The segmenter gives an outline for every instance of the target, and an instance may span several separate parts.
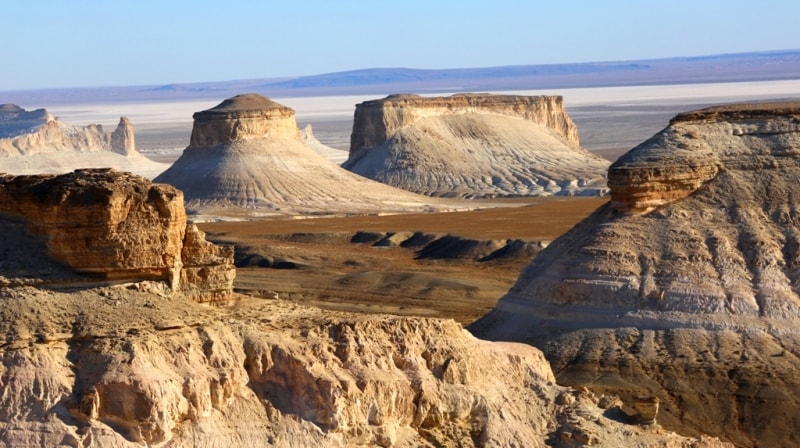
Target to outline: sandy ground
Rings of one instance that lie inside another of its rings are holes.
[[[528,200],[529,205],[462,212],[285,220],[201,223],[200,228],[207,232],[209,240],[235,244],[240,253],[248,252],[274,261],[281,260],[288,269],[246,267],[238,269],[235,287],[241,292],[257,296],[286,298],[300,303],[338,310],[452,318],[463,324],[468,324],[489,311],[512,284],[529,258],[514,258],[480,262],[470,258],[444,259],[420,259],[419,248],[375,247],[370,243],[351,243],[355,232],[423,232],[441,235],[450,234],[483,240],[500,240],[515,239],[550,242],[607,200],[603,198],[538,198]]]

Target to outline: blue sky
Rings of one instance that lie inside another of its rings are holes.
[[[0,90],[117,85],[145,85],[305,75],[374,67],[446,68],[622,60],[800,48],[800,32],[797,26],[800,4],[797,0],[662,0],[545,0],[409,0],[397,1],[369,0],[240,0],[194,1],[140,0],[118,1],[16,0],[4,2],[0,11],[3,41],[0,45]]]

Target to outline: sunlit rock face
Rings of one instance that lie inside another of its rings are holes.
[[[774,427],[794,428],[798,423],[793,407],[800,394],[800,344],[796,330],[800,320],[800,104],[791,102],[721,106],[677,115],[666,128],[619,159],[609,170],[610,201],[538,254],[492,312],[471,327],[477,335],[493,339],[527,341],[543,348],[562,382],[633,396],[657,389],[660,402],[659,422],[677,429],[711,433],[745,446],[789,446],[800,442],[792,431],[776,433]],[[738,391],[758,389],[763,391],[743,394]]]
[[[213,108],[203,111],[197,112],[193,115],[194,123],[189,148],[207,148],[223,143],[254,138],[278,138],[299,139],[300,135],[296,123],[294,110],[257,94],[243,94],[227,99]]]
[[[580,148],[577,128],[565,111],[562,96],[525,96],[478,94],[459,94],[447,97],[423,97],[415,95],[393,95],[383,99],[364,102],[356,106],[349,156],[343,167],[366,177],[400,188],[432,196],[479,198],[510,196],[581,195],[600,195],[606,193],[605,176],[609,162]]]
[[[214,108],[194,114],[194,125],[190,143],[176,162],[154,180],[175,186],[184,192],[187,206],[192,210],[215,215],[283,215],[361,213],[438,210],[444,208],[437,205],[435,200],[386,186],[354,174],[329,161],[303,141],[295,120],[295,111],[258,94],[244,94],[227,99]]]
[[[0,176],[0,213],[22,218],[31,232],[44,238],[49,257],[80,273],[97,276],[110,280],[137,280],[152,279],[165,280],[174,290],[188,292],[197,301],[226,300],[232,291],[232,283],[235,273],[232,248],[216,246],[205,241],[204,236],[193,224],[187,224],[182,192],[170,186],[152,183],[146,179],[128,173],[97,169],[77,171],[63,175],[19,176]]]
[[[637,213],[687,197],[713,178],[722,170],[757,170],[797,166],[800,143],[800,103],[769,103],[714,107],[681,114],[672,119],[669,126],[619,159],[610,167],[608,184],[611,191],[612,205],[616,210]]]
[[[133,123],[128,118],[122,117],[114,130],[108,133],[101,125],[95,124],[80,126],[66,124],[43,109],[29,111],[12,104],[2,104],[0,108],[0,171],[15,174],[58,174],[84,168],[113,168],[129,171],[152,178],[165,169],[166,165],[151,161],[136,151]]]

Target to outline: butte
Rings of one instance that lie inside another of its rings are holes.
[[[356,106],[349,156],[342,166],[356,173],[389,185],[429,196],[475,198],[538,196],[597,196],[607,193],[605,177],[609,162],[579,147],[577,128],[565,111],[562,96],[525,96],[478,94],[458,94],[448,97],[423,97],[416,95],[392,95],[383,99],[364,102]]]
[[[390,187],[354,174],[337,166],[303,143],[296,123],[294,110],[257,94],[244,94],[227,99],[214,108],[196,113],[190,143],[178,160],[155,180],[175,186],[184,191],[187,208],[209,214],[244,213],[250,215],[329,214],[426,211],[446,209],[443,202]]]
[[[661,401],[660,424],[683,434],[709,433],[744,447],[800,445],[800,414],[796,411],[800,395],[800,239],[800,103],[786,102],[722,106],[681,114],[672,119],[669,126],[622,157],[609,168],[610,201],[538,254],[491,313],[470,326],[474,334],[487,339],[526,341],[545,350],[560,383],[627,397],[654,393]]]

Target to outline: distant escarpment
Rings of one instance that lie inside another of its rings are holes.
[[[304,143],[296,124],[294,111],[267,98],[254,94],[244,94],[227,99],[214,108],[194,114],[194,124],[190,143],[181,156],[169,169],[157,177],[156,181],[174,185],[184,192],[187,204],[192,210],[212,214],[245,214],[249,215],[355,213],[383,211],[417,211],[441,209],[436,201],[377,183],[351,173],[332,163]]]
[[[667,128],[619,159],[609,170],[610,202],[539,253],[492,312],[471,327],[477,335],[489,338],[529,341],[545,349],[561,381],[629,395],[645,391],[658,391],[669,426],[718,435],[742,446],[790,446],[800,443],[795,430],[800,424],[795,408],[800,395],[800,341],[796,330],[800,316],[800,102],[719,106],[676,116]]]
[[[32,235],[34,240],[39,239],[49,258],[80,274],[107,281],[163,280],[175,291],[189,296],[198,301],[223,301],[229,298],[235,273],[232,248],[217,246],[206,241],[203,234],[192,224],[187,224],[181,192],[171,186],[154,184],[143,178],[127,173],[96,169],[78,171],[62,175],[21,176],[0,175],[0,216],[24,221],[25,229],[14,230],[13,223],[4,222],[7,251],[19,250],[18,243]],[[5,285],[48,283],[48,278],[30,279],[30,275],[10,276],[5,272]],[[25,252],[36,252],[37,244],[33,243]],[[79,280],[74,279],[52,279],[57,283]]]
[[[403,189],[433,196],[480,198],[487,197],[561,195],[599,195],[606,192],[605,179],[608,162],[580,148],[577,129],[567,114],[561,96],[524,96],[477,94],[459,94],[448,97],[423,97],[416,95],[392,95],[383,99],[364,102],[356,106],[349,156],[343,167],[366,177]]]
[[[136,151],[133,126],[126,117],[121,117],[119,123],[114,131],[106,132],[101,125],[93,124],[85,126],[77,126],[65,124],[44,109],[29,111],[12,104],[1,104],[0,109],[0,158],[3,172],[16,174],[63,173],[82,168],[102,168],[109,167],[133,172],[151,178],[164,170],[167,166],[149,160]]]

